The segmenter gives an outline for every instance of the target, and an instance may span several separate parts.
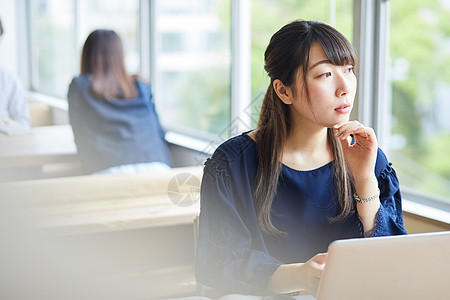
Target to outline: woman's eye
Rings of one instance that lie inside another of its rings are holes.
[[[324,73],[318,76],[321,78],[323,78],[330,77],[332,75],[331,72],[325,72],[327,73]]]
[[[352,72],[353,73],[355,68],[352,66],[350,68],[349,66],[346,70],[348,73]]]

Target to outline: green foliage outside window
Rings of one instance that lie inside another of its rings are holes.
[[[446,198],[450,201],[450,156],[446,154],[450,148],[450,121],[447,115],[450,109],[450,67],[450,1],[438,0],[396,0],[391,2],[391,36],[390,43],[392,94],[392,159],[395,159],[396,168],[402,184],[423,192]]]

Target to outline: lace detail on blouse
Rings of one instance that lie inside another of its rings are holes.
[[[231,179],[228,162],[224,154],[220,153],[221,152],[216,152],[213,156],[212,158],[208,158],[205,163],[205,167],[204,172],[209,174],[213,178],[221,177]]]
[[[403,223],[403,218],[401,206],[401,195],[399,189],[399,182],[395,171],[390,162],[386,162],[385,168],[379,173],[378,177],[380,192],[380,207],[376,217],[376,225],[371,234],[370,237],[402,234],[406,234]]]
[[[395,172],[393,168],[392,167],[392,163],[388,163],[388,164],[382,172],[381,172],[379,176],[384,179],[389,178],[387,177],[391,175]]]

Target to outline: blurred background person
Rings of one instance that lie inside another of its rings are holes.
[[[18,128],[30,128],[30,118],[28,105],[23,87],[16,75],[4,67],[0,66],[0,127],[6,127],[11,129]],[[4,33],[4,29],[0,18],[0,44]]]
[[[85,173],[126,173],[147,172],[170,168],[172,162],[168,146],[164,138],[165,133],[161,125],[152,99],[151,86],[135,76],[128,75],[125,68],[123,45],[118,34],[110,30],[95,30],[87,37],[82,51],[80,75],[74,78],[70,84],[68,93],[69,115],[74,134],[77,150]]]

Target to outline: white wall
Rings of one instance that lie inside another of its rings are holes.
[[[9,69],[18,74],[19,72],[19,56],[18,33],[18,29],[20,22],[25,23],[25,20],[19,20],[17,8],[18,4],[18,0],[0,0],[0,16],[5,32],[1,40],[0,45],[0,65],[5,67]],[[25,51],[22,51],[21,55],[25,55]]]

